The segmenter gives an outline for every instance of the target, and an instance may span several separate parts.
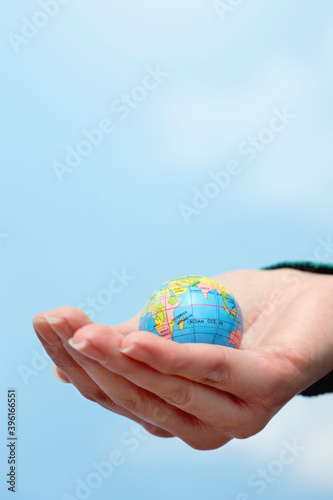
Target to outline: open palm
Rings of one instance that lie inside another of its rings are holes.
[[[110,326],[95,324],[80,309],[65,307],[38,314],[34,319],[34,328],[40,340],[57,367],[57,374],[75,386],[84,397],[98,403],[105,408],[138,422],[150,432],[161,437],[178,437],[196,449],[213,449],[223,445],[233,438],[246,438],[262,430],[278,410],[294,396],[328,373],[333,369],[333,277],[286,269],[260,271],[236,271],[214,277],[235,295],[244,315],[244,338],[239,350],[216,345],[200,344],[179,344],[147,332],[138,331],[139,314],[122,325]]]

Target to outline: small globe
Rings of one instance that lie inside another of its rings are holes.
[[[148,331],[155,334],[180,343],[201,343],[216,344],[239,349],[243,334],[243,316],[239,305],[231,293],[219,283],[206,277],[195,275],[179,277],[164,283],[155,291],[151,294],[142,311],[139,322],[139,330]]]

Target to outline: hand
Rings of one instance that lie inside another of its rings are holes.
[[[237,271],[214,277],[234,294],[243,311],[245,332],[240,350],[205,344],[179,344],[147,332],[138,332],[139,314],[126,323],[112,327],[94,324],[82,311],[72,308],[59,308],[49,313],[38,314],[34,319],[35,330],[46,350],[58,367],[58,375],[70,382],[87,398],[110,410],[128,417],[144,426],[149,432],[162,437],[177,436],[195,449],[212,449],[220,447],[233,438],[246,438],[262,430],[279,409],[293,397],[333,369],[333,277],[288,269],[265,271]],[[47,314],[49,323],[43,317]]]

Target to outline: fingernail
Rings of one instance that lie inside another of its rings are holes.
[[[101,363],[102,364],[107,364],[109,360],[108,359],[106,355],[94,346],[87,340],[86,339],[80,342],[75,343],[74,337],[73,337],[68,340],[69,345],[76,350],[89,357]],[[82,351],[85,350],[85,352]]]
[[[133,357],[138,360],[145,362],[145,361],[149,362],[152,358],[152,354],[149,351],[135,343],[134,343],[124,348],[118,350],[120,351],[120,352],[131,357]]]
[[[68,381],[63,379],[59,374],[58,372],[55,364],[53,364],[52,367],[52,371],[54,376],[56,380],[62,383],[64,383],[68,384]]]
[[[58,325],[65,321],[61,318],[53,317],[45,314],[44,317],[49,324],[52,325]]]
[[[45,318],[38,318],[34,320],[33,321],[33,326],[37,333],[50,345],[54,346],[59,344],[59,337],[56,332],[54,328],[48,322]]]
[[[69,326],[66,321],[62,318],[53,317],[49,315],[45,314],[44,313],[44,318],[55,333],[65,340],[68,340],[73,334],[74,333],[70,330]]]
[[[33,325],[36,330],[41,334],[40,327],[41,325],[45,324],[46,320],[43,318],[37,318],[33,320]]]
[[[68,342],[70,346],[77,350],[81,350],[86,348],[87,347],[91,345],[88,340],[84,340],[76,344],[73,337],[69,339]]]
[[[133,344],[129,346],[128,347],[119,349],[121,353],[125,354],[129,354],[134,351],[135,351],[136,347],[136,346],[137,345]]]

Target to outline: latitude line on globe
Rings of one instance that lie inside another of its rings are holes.
[[[222,308],[226,310],[228,309],[224,306],[215,305],[209,304],[203,304],[197,303],[199,304],[193,304],[191,305],[200,306],[205,306],[209,307]],[[182,308],[189,307],[189,304],[184,304],[186,305],[180,305],[172,308],[165,309],[165,311],[168,311]],[[159,312],[155,312],[157,313],[152,314],[143,321],[140,325],[141,326],[147,321],[160,313]],[[232,324],[225,320],[223,320],[224,322],[228,324]],[[193,314],[193,309],[192,311],[192,316]]]
[[[219,313],[218,304],[218,295],[215,289],[216,294],[215,292],[213,295],[214,296],[216,303],[216,316],[217,314],[216,321],[216,325],[215,332],[212,343],[213,344],[215,343],[216,337],[218,333],[218,329],[220,317]]]
[[[224,306],[218,306],[210,304],[205,304],[195,303],[197,304],[192,304],[193,307],[193,305],[198,306],[217,307],[222,308],[226,310],[227,308]],[[165,311],[168,311],[178,309],[182,307],[189,307],[190,304],[184,304],[186,305],[181,305],[174,307],[169,308],[165,308]],[[157,313],[152,314],[144,320],[141,324],[141,325],[149,319],[153,317],[158,314],[159,314],[159,312],[155,312]],[[193,309],[192,311],[192,316],[193,314]]]

